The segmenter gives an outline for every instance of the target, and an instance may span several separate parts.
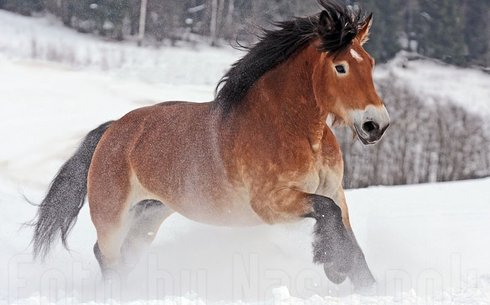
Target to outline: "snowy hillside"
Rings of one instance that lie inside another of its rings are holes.
[[[24,17],[8,12],[0,10],[0,57],[14,59],[30,59],[61,63],[72,68],[87,68],[108,71],[118,71],[120,77],[129,78],[133,77],[151,83],[164,83],[178,85],[186,84],[214,86],[222,74],[237,57],[238,53],[231,49],[219,50],[204,46],[180,48],[164,48],[160,49],[148,48],[138,48],[134,44],[103,41],[98,37],[78,33],[73,30],[62,27],[61,22],[50,18],[32,18]]]
[[[38,203],[60,165],[70,156],[85,133],[102,122],[119,117],[131,109],[166,100],[183,100],[204,101],[212,99],[215,84],[223,72],[239,54],[228,49],[141,49],[128,45],[118,45],[64,29],[46,19],[29,19],[0,11],[0,140],[0,208],[0,305],[75,304],[119,304],[121,296],[124,304],[180,304],[184,305],[225,304],[461,304],[490,304],[490,179],[451,183],[398,187],[379,187],[349,191],[347,195],[354,229],[378,282],[377,287],[365,295],[353,294],[348,282],[339,287],[328,283],[321,269],[311,263],[311,221],[296,224],[235,229],[211,227],[195,223],[176,215],[164,223],[151,250],[135,271],[126,290],[104,287],[100,281],[98,267],[92,253],[95,231],[89,219],[88,208],[84,207],[69,241],[71,253],[58,246],[45,264],[32,262],[29,247],[31,230],[20,225],[34,216],[36,208],[27,203],[23,195]],[[397,61],[378,71],[380,77],[387,75],[389,69],[427,94],[443,94],[435,89],[436,85],[460,103],[481,104],[477,110],[487,116],[490,76],[477,72],[431,64],[429,70],[423,62],[413,62],[404,70]],[[46,54],[66,54],[73,54],[72,61],[61,55],[51,58]],[[104,65],[104,59],[110,61],[119,56],[125,60]],[[472,92],[471,99],[464,99],[465,91]]]
[[[460,68],[441,63],[434,60],[424,59],[413,54],[401,53],[398,56],[387,64],[379,66],[375,74],[378,79],[398,77],[401,82],[410,86],[414,91],[426,96],[425,97],[428,103],[435,99],[442,100],[449,100],[473,112],[486,116],[490,116],[490,74],[484,72],[479,70]]]
[[[27,18],[4,11],[0,11],[0,27],[2,31],[0,38],[0,57],[15,59],[33,59],[61,63],[73,68],[88,68],[117,73],[119,78],[131,78],[150,83],[178,85],[205,85],[207,89],[215,85],[219,79],[232,63],[241,56],[241,52],[228,48],[217,49],[204,46],[154,49],[150,48],[139,48],[130,43],[115,43],[102,40],[98,37],[78,33],[73,30],[62,27],[60,21],[53,18]],[[490,74],[478,70],[459,68],[424,59],[406,60],[411,54],[402,54],[387,64],[378,66],[375,75],[377,79],[396,77],[402,82],[409,85],[417,92],[426,96],[428,102],[435,98],[446,98],[475,112],[490,117]]]

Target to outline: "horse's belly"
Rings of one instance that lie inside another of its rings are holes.
[[[247,197],[236,194],[225,193],[219,198],[212,199],[205,196],[190,196],[176,205],[169,203],[170,207],[185,217],[195,221],[211,225],[228,226],[251,226],[265,223],[260,218],[253,210]]]

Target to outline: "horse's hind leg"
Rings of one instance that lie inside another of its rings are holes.
[[[131,269],[136,263],[142,253],[152,242],[159,227],[164,220],[174,212],[160,202],[155,200],[145,200],[135,205],[130,209],[124,209],[117,217],[118,221],[100,224],[100,222],[94,221],[97,229],[97,241],[94,247],[94,253],[99,263],[102,273],[105,278],[111,278],[116,274],[124,278]]]
[[[95,155],[89,172],[88,197],[91,217],[97,232],[97,242],[94,248],[94,252],[99,263],[104,277],[124,276],[123,271],[125,271],[122,259],[121,248],[128,232],[130,227],[130,209],[132,202],[129,169],[127,165],[115,162],[116,158],[108,159]]]
[[[154,239],[159,228],[162,222],[174,212],[171,209],[165,206],[162,202],[155,200],[144,200],[133,207],[130,212],[131,214],[131,226],[129,231],[122,246],[122,253],[124,262],[128,266],[132,266],[137,263],[141,255],[150,245]]]
[[[100,216],[95,216],[92,212],[92,218],[97,231],[97,241],[94,247],[94,253],[99,263],[104,278],[113,277],[117,275],[124,277],[126,272],[126,269],[122,258],[121,249],[130,226],[128,209],[124,208],[123,210],[107,212],[106,217]]]

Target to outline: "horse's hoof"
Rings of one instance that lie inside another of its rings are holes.
[[[349,274],[349,278],[353,285],[355,290],[358,292],[362,292],[363,291],[368,292],[372,290],[372,289],[376,290],[376,282],[373,276],[369,270],[370,269],[365,269],[360,271],[358,269],[356,272],[352,272]]]
[[[356,293],[363,296],[376,296],[377,294],[377,286],[375,281],[374,283],[370,284],[370,285],[358,287],[354,287],[354,289],[355,293]]]
[[[335,284],[339,284],[343,283],[346,279],[347,277],[347,273],[339,272],[340,271],[334,269],[335,266],[332,264],[324,264],[324,271],[328,279]]]

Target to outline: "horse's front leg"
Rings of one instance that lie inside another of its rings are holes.
[[[275,223],[289,221],[299,217],[310,217],[316,220],[314,231],[313,254],[313,262],[323,264],[327,277],[332,281],[336,283],[341,283],[349,276],[356,289],[364,285],[370,285],[375,282],[371,275],[371,281],[359,281],[359,277],[355,274],[359,259],[364,257],[351,232],[343,223],[342,210],[331,198],[314,194],[310,194],[290,189],[284,190],[277,192],[271,192],[269,196],[260,200],[253,200],[252,206],[262,219],[269,223]]]
[[[338,204],[341,210],[343,224],[347,231],[351,239],[356,245],[359,250],[354,257],[352,269],[347,275],[356,287],[368,287],[372,286],[376,282],[368,266],[364,255],[358,244],[351,226],[350,222],[348,209],[343,188],[341,186],[334,196],[334,201]],[[331,271],[325,265],[325,271],[327,274]]]

